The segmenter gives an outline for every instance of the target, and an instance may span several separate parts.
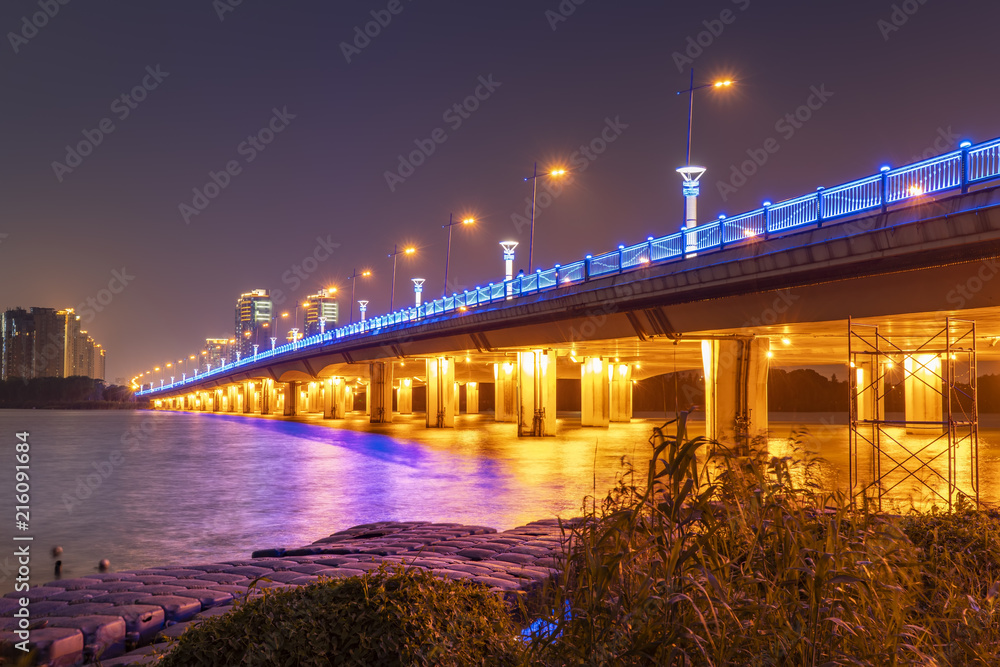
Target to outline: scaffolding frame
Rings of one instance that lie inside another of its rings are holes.
[[[979,470],[976,325],[974,321],[946,318],[944,327],[915,346],[899,346],[882,333],[878,325],[860,324],[848,319],[850,410],[849,452],[849,492],[853,504],[861,497],[874,500],[880,512],[884,501],[894,500],[894,492],[911,479],[953,511],[961,496],[979,506]],[[903,392],[904,416],[903,421],[886,419],[886,398],[893,392]],[[891,387],[888,375],[902,369],[903,380]],[[967,453],[969,464],[967,469],[959,458]],[[947,460],[947,470],[943,471],[942,458]]]

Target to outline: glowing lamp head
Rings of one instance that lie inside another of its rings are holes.
[[[551,171],[549,175],[557,177],[565,175],[567,173],[567,169],[560,168],[552,171]]]
[[[475,223],[475,219],[471,217],[462,220],[462,224],[467,225]]]
[[[722,80],[724,81],[719,81],[714,84],[715,88],[727,87],[731,86],[734,82],[731,80]]]
[[[415,248],[411,247],[404,249],[404,253],[408,255],[411,254],[413,254],[415,252]]]
[[[909,194],[912,196],[920,196],[924,194],[923,187],[916,185],[909,187]]]

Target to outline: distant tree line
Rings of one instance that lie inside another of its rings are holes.
[[[74,376],[66,378],[39,378],[31,379],[11,378],[0,382],[0,408],[62,408],[85,409],[106,409],[146,407],[145,402],[140,405],[135,403],[132,391],[127,387],[106,384],[103,380],[96,380],[88,377]]]

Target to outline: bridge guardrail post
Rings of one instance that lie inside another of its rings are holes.
[[[719,214],[719,250],[723,250],[725,246],[725,224],[726,216],[723,214]]]
[[[962,194],[967,194],[969,191],[969,159],[970,149],[972,145],[970,141],[964,141],[959,145],[962,151],[961,160],[961,190]]]
[[[589,281],[590,278],[592,254],[586,254],[584,261],[584,282]]]
[[[647,239],[647,257],[649,263],[653,263],[653,243],[654,237],[650,235]]]
[[[881,198],[881,209],[882,213],[887,213],[888,205],[888,198],[887,194],[888,190],[888,173],[891,169],[887,166],[883,166],[881,169],[880,194]]]
[[[618,260],[619,266],[618,273],[621,274],[624,270],[624,247],[626,246],[620,244],[618,247],[618,256],[619,254]]]
[[[559,278],[561,266],[560,264],[555,264],[554,267],[555,271],[554,276],[555,284],[554,288],[558,289],[559,285]]]
[[[764,222],[764,239],[768,240],[769,236],[771,216],[770,211],[771,203],[772,202],[768,201],[763,202]]]
[[[821,186],[817,188],[817,227],[822,227],[824,220],[824,202],[823,195],[825,188]]]

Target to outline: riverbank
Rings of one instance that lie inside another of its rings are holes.
[[[451,523],[409,522],[379,522],[355,526],[301,547],[267,548],[254,552],[250,558],[213,563],[155,567],[56,580],[28,590],[31,647],[39,649],[40,665],[92,665],[99,657],[102,667],[151,664],[154,652],[165,650],[168,641],[206,618],[228,612],[237,601],[260,594],[260,590],[308,585],[324,577],[336,578],[356,576],[385,564],[428,570],[441,577],[477,581],[506,596],[533,589],[555,573],[563,552],[562,532],[556,519],[546,519],[501,532],[489,527]],[[15,633],[20,624],[20,593],[10,593],[0,599],[0,639],[6,651],[24,639]]]

